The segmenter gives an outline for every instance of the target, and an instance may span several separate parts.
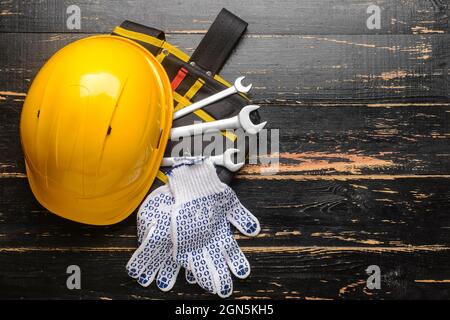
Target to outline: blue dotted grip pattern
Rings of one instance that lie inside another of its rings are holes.
[[[167,185],[157,189],[146,198],[138,211],[137,234],[140,245],[129,261],[126,267],[128,274],[142,285],[147,286],[156,279],[157,287],[164,291],[170,290],[174,285],[181,265],[186,269],[185,278],[188,283],[197,283],[204,289],[221,297],[229,297],[234,289],[230,271],[238,278],[246,278],[250,273],[250,265],[237,243],[232,234],[230,223],[234,225],[239,231],[248,236],[254,236],[259,233],[260,227],[257,218],[246,209],[240,202],[232,189],[223,183],[222,191],[203,195],[188,201],[177,201]],[[217,174],[212,166],[211,174]]]

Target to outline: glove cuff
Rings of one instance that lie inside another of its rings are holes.
[[[180,201],[185,202],[205,196],[213,194],[219,193],[225,189],[226,185],[220,181],[214,165],[210,159],[206,159],[199,163],[184,163],[174,167],[169,175],[169,185],[176,200],[176,203]]]

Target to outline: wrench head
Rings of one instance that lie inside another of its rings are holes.
[[[239,149],[231,148],[232,149],[227,149],[223,154],[223,166],[225,167],[232,172],[235,172],[239,170],[244,164],[243,162],[239,163],[234,163],[232,158],[234,154],[238,153],[241,151]]]
[[[245,76],[244,76],[237,78],[234,83],[234,86],[237,91],[241,93],[248,93],[252,87],[252,84],[247,85],[249,86],[244,86],[243,87],[242,82],[245,78]]]
[[[255,124],[251,121],[250,116],[251,112],[260,108],[260,106],[256,105],[246,105],[240,112],[238,118],[239,116],[239,121],[241,126],[245,131],[245,132],[253,135],[256,134],[264,128],[267,123],[267,121],[259,124]]]

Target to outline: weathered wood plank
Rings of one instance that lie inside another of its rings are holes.
[[[205,32],[223,6],[237,14],[249,23],[249,34],[308,34],[312,35],[325,34],[411,34],[448,33],[448,6],[445,1],[435,0],[410,0],[406,1],[386,0],[363,1],[353,0],[314,0],[298,1],[294,0],[272,1],[267,0],[253,1],[244,4],[236,0],[223,0],[219,2],[205,0],[185,1],[157,1],[139,0],[127,1],[126,10],[124,10],[122,1],[114,0],[89,1],[80,0],[75,3],[69,0],[31,1],[1,1],[0,6],[0,32],[71,32],[94,33],[108,32],[124,20],[131,20],[159,28],[171,33],[184,33]],[[70,30],[66,28],[67,7],[74,4],[81,8],[81,30]],[[381,11],[381,29],[367,29],[366,22],[371,13],[366,11],[370,5],[378,5]]]
[[[449,146],[450,104],[448,3],[438,0],[377,0],[368,2],[352,0],[258,1],[245,5],[235,0],[216,2],[201,0],[187,2],[130,0],[125,11],[118,1],[76,1],[82,10],[82,30],[74,31],[65,28],[67,1],[7,1],[0,2],[0,211],[0,298],[130,298],[143,299],[212,298],[196,286],[187,286],[181,276],[174,290],[164,295],[153,287],[144,289],[127,277],[123,267],[136,246],[135,215],[115,226],[95,227],[72,223],[47,212],[33,197],[25,178],[18,128],[21,105],[33,77],[46,60],[63,45],[91,34],[108,32],[124,18],[159,27],[169,32],[168,39],[190,54],[222,6],[228,7],[250,23],[248,33],[222,72],[229,81],[243,73],[254,84],[253,97],[255,102],[264,105],[261,114],[271,127],[280,129],[280,174],[260,176],[261,166],[247,166],[238,174],[233,186],[241,200],[261,220],[262,230],[260,237],[251,239],[236,234],[253,267],[252,276],[246,280],[236,280],[234,298],[277,298],[296,299],[337,298],[450,298],[450,237]],[[381,291],[365,290],[365,269],[371,264],[380,265],[383,278]],[[66,267],[70,264],[81,265],[83,278],[81,291],[66,290]],[[382,29],[366,29],[367,8],[371,3],[382,7]]]
[[[244,205],[259,218],[262,228],[261,234],[255,238],[247,238],[236,232],[241,246],[347,246],[364,247],[395,246],[399,248],[424,245],[439,246],[447,246],[450,242],[450,192],[448,187],[450,178],[401,178],[379,179],[375,178],[345,181],[333,180],[308,180],[304,181],[282,180],[247,180],[237,179],[232,185]],[[88,226],[71,222],[50,213],[40,206],[34,198],[25,179],[0,179],[0,248],[37,247],[55,247],[66,248],[86,246],[104,248],[118,247],[132,248],[136,247],[136,230],[135,213],[120,224],[104,227]]]
[[[450,298],[449,270],[450,256],[448,250],[431,250],[424,248],[412,248],[408,250],[394,250],[387,248],[375,251],[351,248],[313,248],[278,249],[266,251],[249,248],[245,250],[252,267],[252,274],[245,280],[234,279],[234,293],[231,299],[273,298],[284,299],[334,299],[356,298],[372,299],[380,298],[389,299],[446,299]],[[118,299],[211,299],[215,297],[206,293],[196,285],[187,285],[184,279],[184,272],[180,272],[176,285],[172,291],[163,293],[156,288],[154,284],[144,289],[128,276],[123,268],[132,251],[109,251],[84,250],[54,251],[4,251],[0,250],[0,268],[1,298]],[[66,268],[73,264],[81,267],[81,290],[67,290],[66,285]],[[368,290],[365,286],[368,275],[364,272],[369,265],[379,265],[382,277],[380,290]]]
[[[280,150],[280,165],[279,170],[281,174],[324,175],[349,174],[420,174],[433,175],[450,173],[450,164],[448,160],[450,153],[450,106],[391,108],[359,106],[285,106],[266,105],[259,110],[262,118],[269,121],[268,128],[279,129]],[[0,177],[23,176],[25,172],[19,137],[19,123],[23,97],[19,96],[5,95],[6,99],[0,102],[0,173]],[[241,171],[242,175],[259,174],[262,166],[248,166]]]
[[[448,174],[450,170],[448,159],[450,154],[449,131],[450,113],[448,107],[424,107],[394,108],[353,106],[345,107],[318,107],[314,106],[296,107],[267,106],[260,109],[261,118],[269,121],[268,127],[279,129],[280,151],[280,174],[333,174],[398,174],[402,173],[419,174]],[[248,167],[240,172],[244,174],[259,173],[260,168]]]
[[[256,103],[289,104],[293,105],[334,103],[349,104],[372,104],[418,102],[426,103],[437,102],[448,103],[450,95],[448,63],[450,56],[450,35],[426,35],[324,36],[268,36],[252,35],[244,38],[240,46],[223,70],[224,78],[232,80],[239,75],[246,75],[254,85],[252,95]],[[52,54],[65,45],[88,35],[15,33],[0,34],[0,42],[2,54],[0,58],[0,91],[20,95],[25,93],[38,70]],[[186,52],[191,52],[200,40],[200,35],[174,35],[168,39]],[[0,94],[4,99],[6,94]]]

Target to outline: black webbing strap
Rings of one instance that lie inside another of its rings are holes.
[[[125,29],[134,31],[140,33],[146,34],[148,35],[165,41],[165,36],[164,32],[155,28],[150,27],[130,21],[126,20],[119,26]]]
[[[249,24],[244,21],[227,10],[223,8],[204,37],[191,57],[190,61],[193,62],[206,71],[210,71],[212,75],[218,73],[228,58],[234,48]]]

